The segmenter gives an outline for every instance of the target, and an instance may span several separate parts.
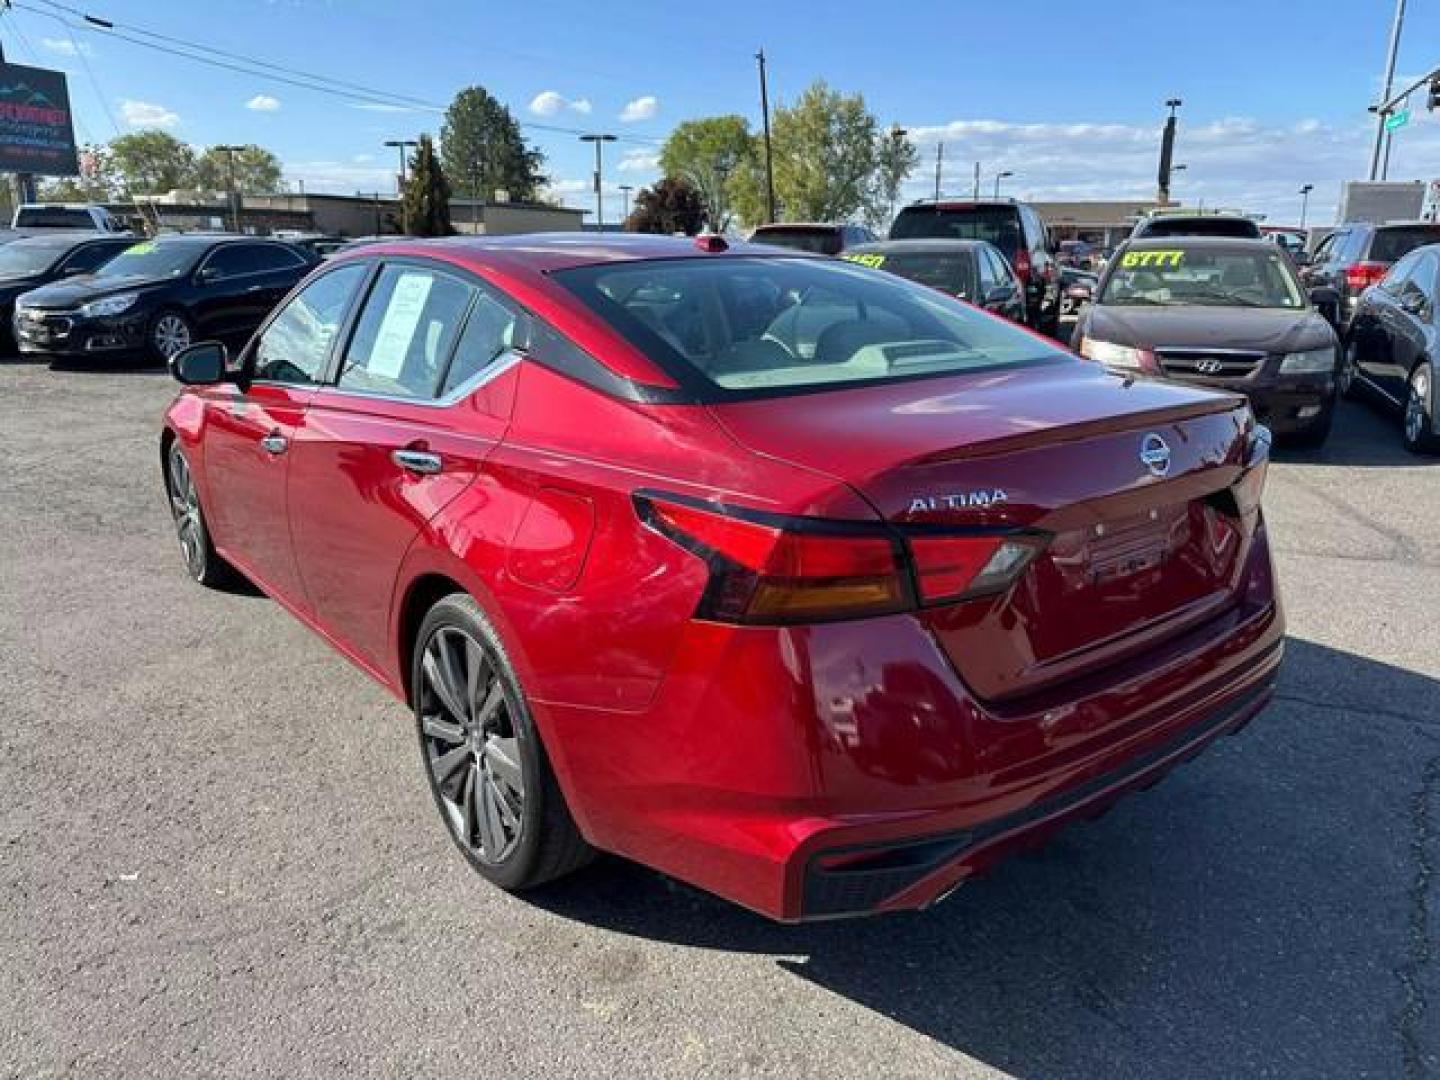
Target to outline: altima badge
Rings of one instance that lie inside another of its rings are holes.
[[[1139,457],[1153,475],[1163,477],[1169,472],[1171,461],[1171,449],[1160,435],[1152,432],[1143,436]]]
[[[991,507],[1007,501],[1009,497],[1004,489],[981,489],[945,495],[917,496],[913,498],[909,508],[909,513],[945,510],[953,510]]]

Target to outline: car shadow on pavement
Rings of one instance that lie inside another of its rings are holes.
[[[144,356],[98,359],[92,360],[83,358],[57,357],[47,358],[51,371],[76,372],[93,372],[120,375],[169,376],[169,371],[166,365]]]
[[[1440,976],[1425,937],[1426,919],[1440,919],[1427,869],[1440,855],[1440,681],[1313,643],[1292,639],[1277,700],[1240,735],[1217,744],[1150,792],[1127,799],[1097,822],[1071,827],[1039,852],[1012,859],[931,911],[835,923],[781,926],[622,860],[606,858],[579,877],[531,895],[551,913],[629,935],[686,946],[767,954],[791,974],[989,1065],[1022,1076],[1419,1075],[1436,1062]]]
[[[1398,413],[1386,410],[1381,404],[1368,400],[1340,401],[1329,440],[1316,449],[1290,446],[1278,440],[1272,452],[1273,461],[1285,464],[1385,468],[1440,465],[1440,457],[1415,454],[1405,450],[1401,440],[1401,419]]]

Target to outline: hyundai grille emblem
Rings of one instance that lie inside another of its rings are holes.
[[[1205,357],[1197,362],[1196,367],[1197,372],[1202,374],[1211,375],[1219,374],[1223,368],[1223,364],[1219,359],[1212,357]]]
[[[1142,441],[1139,457],[1153,475],[1163,477],[1168,473],[1171,461],[1171,452],[1169,446],[1161,436],[1152,432],[1145,435]]]

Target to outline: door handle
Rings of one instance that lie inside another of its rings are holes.
[[[284,453],[288,447],[288,439],[277,432],[273,432],[260,440],[260,445],[264,450],[273,455],[278,455]]]
[[[404,449],[398,449],[391,452],[391,459],[404,470],[419,475],[433,475],[442,471],[443,463],[439,455],[424,451]]]

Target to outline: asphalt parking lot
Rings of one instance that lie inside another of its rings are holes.
[[[1440,1072],[1440,466],[1403,453],[1394,422],[1348,404],[1323,452],[1280,455],[1266,495],[1292,637],[1279,700],[1252,725],[1141,796],[917,915],[804,927],[779,926],[614,859],[528,899],[509,898],[465,868],[434,816],[406,711],[264,597],[204,592],[185,577],[160,489],[155,432],[174,385],[161,371],[61,371],[10,360],[0,364],[0,545],[0,1074],[333,1076],[339,1074],[522,1076],[1422,1076]]]

